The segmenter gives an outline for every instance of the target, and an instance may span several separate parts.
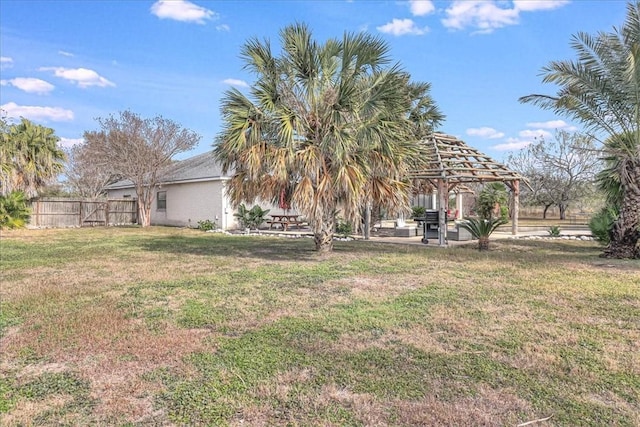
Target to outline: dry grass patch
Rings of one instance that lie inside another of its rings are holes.
[[[18,327],[16,332],[4,336],[0,341],[3,351],[2,362],[3,370],[15,371],[17,379],[45,372],[63,372],[70,366],[91,384],[91,395],[97,402],[93,411],[94,416],[102,420],[124,419],[132,420],[146,417],[154,413],[153,396],[160,390],[141,380],[141,375],[159,367],[182,367],[185,356],[204,348],[203,338],[211,335],[209,331],[169,327],[160,334],[151,331],[138,319],[128,317],[119,309],[117,300],[104,297],[97,300],[87,299],[85,303],[69,306],[68,295],[62,298],[60,292],[55,295],[44,293],[40,316],[31,318]],[[26,349],[31,360],[55,361],[51,363],[24,366],[23,355]],[[42,406],[25,403],[30,409],[29,414]],[[15,409],[21,414],[25,409],[19,406]]]
[[[427,396],[423,399],[414,401],[403,401],[395,402],[395,411],[397,415],[396,425],[429,426],[493,426],[516,425],[527,420],[521,415],[532,412],[530,406],[524,399],[517,397],[515,390],[509,389],[496,390],[481,386],[473,396],[464,397],[450,401],[440,399],[437,394]]]
[[[34,421],[39,419],[43,413],[64,413],[64,407],[74,400],[71,396],[56,395],[39,400],[22,400],[17,403],[15,409],[9,413],[5,414],[0,414],[0,424],[8,427],[17,426],[31,426],[36,424]],[[72,414],[65,414],[64,417],[56,417],[56,424],[63,425],[73,425],[81,422],[78,415]]]
[[[640,411],[636,397],[640,392],[640,327],[636,320],[640,309],[639,264],[598,259],[599,248],[590,242],[499,241],[487,254],[466,246],[447,249],[359,242],[336,242],[336,252],[320,256],[313,253],[311,240],[222,236],[170,228],[130,229],[36,230],[2,234],[0,306],[0,423],[18,425],[34,418],[39,424],[121,424],[126,423],[196,425],[510,425],[550,415],[554,424],[569,425],[578,420],[589,425],[637,425]]]

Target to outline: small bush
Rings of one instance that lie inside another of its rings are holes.
[[[417,218],[424,217],[426,212],[426,208],[421,206],[413,206],[412,209],[412,218]]]
[[[505,222],[505,223],[508,222],[509,218],[509,210],[507,206],[501,206],[500,209],[500,216],[501,220]]]
[[[610,244],[610,233],[618,216],[616,210],[610,207],[604,207],[591,218],[588,225],[593,236],[600,242],[605,245]]]
[[[559,237],[561,231],[559,226],[551,226],[548,230],[549,235],[553,237]]]
[[[336,233],[340,235],[347,236],[352,234],[353,230],[352,224],[348,222],[339,220],[336,225]]]
[[[202,221],[198,221],[198,229],[202,231],[208,231],[213,230],[217,228],[217,225],[215,221],[208,220],[204,220]]]

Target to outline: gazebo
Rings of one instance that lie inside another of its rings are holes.
[[[446,245],[446,214],[448,207],[449,193],[462,188],[467,184],[491,182],[502,182],[510,188],[513,198],[512,227],[512,234],[517,234],[518,228],[520,180],[529,185],[524,177],[479,151],[469,146],[461,140],[453,136],[441,133],[433,133],[422,141],[423,147],[422,157],[424,161],[420,167],[410,171],[409,176],[417,187],[427,184],[437,191],[439,214],[438,240],[440,246]]]

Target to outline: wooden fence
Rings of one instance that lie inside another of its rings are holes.
[[[31,203],[31,211],[30,225],[34,227],[57,228],[136,224],[137,220],[137,201],[133,199],[119,199],[101,200],[54,198],[34,199]]]

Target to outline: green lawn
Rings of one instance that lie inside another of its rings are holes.
[[[334,254],[317,255],[310,239],[228,236],[180,228],[3,231],[0,242],[0,425],[8,425],[384,425],[513,425],[550,417],[536,425],[640,426],[640,262],[599,259],[600,248],[594,242],[509,240],[492,242],[492,251],[480,254],[473,245],[447,249],[362,242],[336,242]]]

